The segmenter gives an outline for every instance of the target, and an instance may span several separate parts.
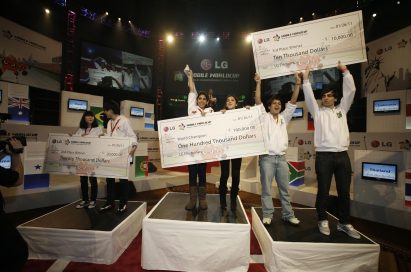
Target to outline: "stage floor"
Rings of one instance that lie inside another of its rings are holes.
[[[355,239],[350,237],[343,232],[337,230],[338,220],[329,214],[328,218],[331,234],[328,236],[321,234],[318,230],[317,224],[318,222],[316,210],[311,208],[305,209],[294,208],[295,216],[302,222],[297,226],[295,226],[285,222],[281,219],[281,208],[277,207],[273,215],[273,220],[271,226],[264,226],[274,241],[295,242],[326,243],[342,243],[365,244],[375,244],[370,240],[361,234],[361,239]],[[254,208],[261,221],[262,221],[262,208]]]
[[[317,216],[315,208],[294,208],[295,216],[300,219],[301,223],[297,226],[292,225],[281,220],[281,208],[276,208],[271,226],[262,225],[262,209],[252,207],[252,226],[263,253],[265,266],[268,271],[369,271],[378,271],[378,262],[380,246],[362,234],[360,239],[355,239],[350,237],[343,232],[337,231],[337,226],[338,220],[329,213],[328,217],[331,233],[328,237],[320,233],[317,226]]]
[[[19,231],[28,244],[29,248],[29,259],[61,259],[74,261],[107,264],[111,264],[115,262],[141,230],[143,218],[146,216],[146,202],[129,201],[127,205],[127,211],[122,214],[115,213],[115,209],[101,213],[97,209],[106,202],[103,200],[97,200],[97,206],[93,209],[84,208],[76,210],[75,206],[81,201],[79,200],[32,220],[17,227]]]
[[[238,198],[237,199],[237,209],[235,212],[231,211],[229,205],[226,210],[221,210],[219,196],[218,194],[207,194],[208,210],[203,210],[195,209],[192,211],[185,210],[185,206],[189,199],[189,194],[185,193],[169,193],[167,197],[162,200],[149,216],[150,219],[165,219],[183,221],[195,221],[219,223],[225,223],[248,224],[246,217]],[[228,205],[229,203],[229,196],[227,196]]]
[[[167,193],[143,220],[142,251],[142,268],[150,270],[193,271],[236,271],[247,271],[250,257],[250,225],[239,198],[237,198],[237,209],[234,213],[228,209],[221,212],[218,194],[207,194],[208,210],[185,211],[185,205],[189,199],[189,193]]]
[[[99,212],[98,208],[105,204],[106,200],[97,200],[97,206],[92,209],[84,208],[80,209],[74,208],[80,201],[74,202],[40,217],[39,217],[21,225],[23,227],[31,227],[48,228],[65,229],[88,230],[107,231],[111,231],[132,213],[145,203],[143,202],[128,201],[127,210],[122,214],[117,214],[114,209],[104,212]]]

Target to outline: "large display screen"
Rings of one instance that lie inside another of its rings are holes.
[[[68,110],[86,111],[88,108],[88,101],[84,100],[74,99],[68,99]]]
[[[374,100],[373,103],[373,112],[376,113],[395,112],[399,112],[400,110],[400,99],[389,99],[387,100]]]
[[[362,162],[362,179],[380,181],[392,183],[396,183],[397,181],[397,165],[395,164],[376,163],[368,162]]]
[[[149,92],[152,87],[153,60],[149,58],[126,52],[101,46],[86,42],[82,42],[80,76],[80,83],[108,88],[112,88],[140,92]]]

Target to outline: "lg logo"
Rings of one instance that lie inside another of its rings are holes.
[[[214,64],[212,60],[208,59],[203,59],[200,64],[201,68],[206,71],[207,71],[213,68],[213,64],[214,65],[214,69],[228,69],[228,61],[224,61],[218,62],[220,61],[214,61]]]

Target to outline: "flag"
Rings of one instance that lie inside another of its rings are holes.
[[[405,207],[411,208],[411,169],[409,170],[407,170],[405,176],[406,174],[405,183],[405,194],[404,192],[405,200]]]
[[[290,175],[289,180],[289,185],[292,186],[296,186],[296,187],[304,184],[304,183],[305,161],[288,161],[289,171]]]
[[[40,158],[26,159],[24,161],[24,170],[25,174],[24,179],[24,189],[47,188],[49,187],[49,182],[50,178],[48,173],[44,173],[44,164],[45,158],[43,157],[38,157]]]
[[[9,97],[8,100],[8,112],[11,116],[10,120],[20,122],[29,122],[30,104],[29,99],[25,98]]]

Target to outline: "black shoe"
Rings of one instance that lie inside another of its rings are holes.
[[[127,205],[125,204],[120,204],[117,210],[117,213],[121,214],[125,212],[127,209]]]
[[[100,207],[99,211],[101,211],[101,212],[109,210],[114,208],[114,204],[110,203],[106,203],[104,206]]]

